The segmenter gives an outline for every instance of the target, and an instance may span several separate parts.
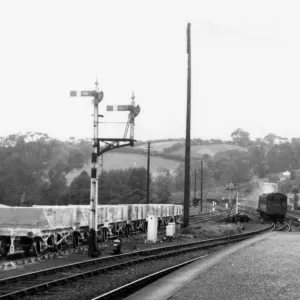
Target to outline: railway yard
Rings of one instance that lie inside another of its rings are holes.
[[[55,295],[55,299],[123,299],[128,296],[134,297],[136,291],[138,296],[145,286],[157,283],[169,273],[178,272],[183,268],[187,268],[191,265],[209,261],[215,255],[221,255],[231,248],[261,237],[279,235],[283,238],[284,232],[290,232],[293,236],[298,234],[300,213],[293,211],[289,211],[283,223],[267,221],[261,224],[261,219],[255,209],[240,205],[240,214],[249,216],[249,222],[234,224],[230,220],[234,214],[235,208],[228,210],[220,208],[213,214],[190,215],[190,224],[188,228],[182,229],[179,218],[176,227],[176,234],[171,238],[166,236],[166,227],[162,226],[158,232],[157,243],[145,243],[146,237],[145,233],[120,238],[122,242],[122,253],[115,255],[113,251],[113,241],[108,240],[98,244],[101,251],[101,257],[93,259],[88,258],[86,245],[81,245],[75,249],[66,247],[57,252],[49,252],[37,257],[32,253],[27,257],[21,253],[5,257],[0,260],[0,299],[41,299],[52,299]],[[180,299],[178,295],[174,295],[174,299]],[[206,297],[201,299],[219,299]]]
[[[199,1],[168,3],[142,3],[138,1],[111,3],[100,1],[89,3],[60,2],[58,6],[18,1],[18,5],[4,4],[2,19],[3,60],[0,70],[3,85],[2,89],[0,151],[0,299],[49,300],[244,300],[299,299],[300,242],[300,136],[294,121],[299,117],[295,105],[300,96],[298,85],[299,70],[298,11],[295,4],[278,5],[273,1],[256,4]]]

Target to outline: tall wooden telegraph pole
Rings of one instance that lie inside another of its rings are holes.
[[[148,147],[147,162],[147,205],[149,204],[150,188],[149,189],[150,181],[150,141],[148,141]]]
[[[203,203],[203,160],[201,160],[201,189],[200,187],[201,191],[201,203],[200,210],[202,213]]]
[[[192,24],[188,23],[187,30],[187,54],[188,58],[187,77],[187,110],[186,123],[186,127],[185,162],[185,175],[184,196],[184,218],[183,227],[189,226],[189,217],[190,195],[190,134],[191,112],[191,52],[190,29],[191,25]]]

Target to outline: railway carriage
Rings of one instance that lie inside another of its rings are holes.
[[[0,257],[10,253],[14,253],[16,248],[21,248],[27,253],[33,248],[37,256],[41,255],[45,249],[51,249],[57,251],[66,246],[76,248],[79,244],[88,240],[90,217],[90,205],[71,205],[67,206],[44,206],[22,207],[0,207]],[[97,212],[97,216],[98,240],[105,241],[111,237],[120,236],[127,236],[132,233],[140,231],[145,232],[147,228],[147,219],[148,215],[154,215],[158,217],[159,223],[166,225],[171,219],[177,221],[182,214],[182,206],[170,204],[131,204],[127,205],[98,205]]]
[[[270,217],[271,219],[280,221],[282,222],[284,218],[287,213],[287,197],[285,194],[279,193],[270,193],[259,196],[259,198],[257,211],[259,212],[262,219],[266,216]]]

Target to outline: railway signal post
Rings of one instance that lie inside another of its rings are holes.
[[[228,185],[225,185],[225,188],[228,192],[229,190],[229,205],[231,201],[232,191],[237,190],[236,201],[238,201],[238,190],[237,191],[238,184],[233,184],[230,180]],[[232,201],[231,206],[231,208],[229,212],[228,216],[228,218],[230,214],[234,203],[234,201]],[[236,215],[238,212],[238,202],[236,204]]]
[[[98,129],[99,123],[98,118],[103,116],[98,114],[98,106],[103,98],[103,91],[99,92],[98,86],[98,82],[96,82],[96,89],[92,91],[80,91],[82,92],[71,91],[69,96],[74,97],[78,96],[87,97],[94,97],[93,102],[94,107],[93,122],[94,129],[92,157],[91,176],[91,193],[90,202],[91,206],[90,215],[90,224],[89,247],[88,253],[90,257],[97,257],[100,253],[98,247],[97,238],[98,226],[97,222],[98,188],[97,165],[98,156],[101,156],[102,162],[103,165],[103,154],[107,151],[126,146],[134,146],[134,132],[135,118],[140,112],[140,105],[136,106],[134,101],[135,97],[132,94],[132,103],[129,105],[107,105],[107,111],[129,111],[128,120],[123,138],[98,138]],[[106,143],[106,146],[100,148],[100,142]],[[129,128],[130,137],[126,138]]]
[[[99,149],[98,136],[98,117],[99,119],[98,110],[98,104],[102,101],[103,97],[103,91],[99,92],[98,83],[96,80],[95,86],[96,84],[95,90],[91,91],[81,91],[79,94],[75,91],[71,91],[70,94],[71,97],[76,97],[77,95],[83,97],[93,97],[92,101],[94,109],[93,120],[93,138],[91,164],[92,162],[91,171],[91,178],[90,201],[90,223],[89,242],[89,246],[88,255],[91,257],[97,257],[99,254],[97,239],[97,215],[98,193],[98,188],[97,165],[97,161]]]

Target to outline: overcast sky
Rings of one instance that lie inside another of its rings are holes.
[[[284,137],[300,137],[299,107],[300,91],[300,34],[299,1],[240,1],[200,1],[141,1],[40,1],[1,1],[0,8],[0,105],[1,109],[0,136],[18,132],[34,131],[45,132],[54,137],[63,139],[72,136],[83,138],[92,137],[92,106],[90,98],[69,98],[69,90],[90,90],[94,88],[95,79],[98,78],[100,88],[104,93],[104,98],[100,105],[100,112],[104,114],[104,121],[127,121],[127,113],[105,112],[106,105],[130,103],[133,90],[136,96],[136,102],[141,108],[141,113],[136,119],[135,139],[141,140],[184,137],[186,120],[186,80],[187,74],[186,31],[187,23],[191,21],[192,61],[192,114],[191,137],[196,138],[214,138],[229,139],[232,132],[239,127],[249,131],[251,138],[262,137],[271,132]],[[101,124],[100,136],[121,137],[126,124]]]

